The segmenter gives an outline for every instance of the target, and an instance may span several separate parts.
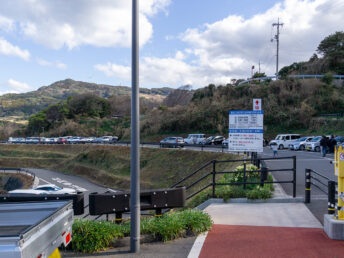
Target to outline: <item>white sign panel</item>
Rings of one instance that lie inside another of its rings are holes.
[[[253,110],[255,111],[262,110],[262,100],[260,99],[253,99]]]
[[[263,111],[229,111],[229,140],[228,145],[229,151],[238,152],[263,152]]]

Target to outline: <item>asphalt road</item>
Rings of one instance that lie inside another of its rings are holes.
[[[296,197],[305,197],[305,168],[312,169],[337,182],[337,178],[334,174],[334,165],[329,162],[334,160],[334,154],[329,154],[324,157],[323,158],[319,152],[296,151],[282,150],[278,151],[278,157],[285,157],[296,156]],[[318,219],[323,224],[323,215],[327,213],[327,195],[314,186],[312,184],[311,189],[311,203],[306,204],[310,210]],[[271,169],[292,168],[293,165],[292,160],[275,160],[266,161],[267,166]],[[285,180],[292,180],[292,172],[274,172],[273,174],[276,180],[280,181]],[[292,196],[292,190],[293,192],[292,184],[281,184],[282,188],[288,195]],[[272,151],[268,148],[264,148],[264,153],[260,155],[264,158],[269,158],[273,157]],[[327,190],[326,186],[322,186],[322,189]]]
[[[88,202],[89,204],[88,197],[89,193],[96,192],[103,193],[107,191],[118,192],[117,190],[112,189],[98,185],[78,176],[69,175],[58,172],[48,170],[44,169],[38,169],[30,168],[29,170],[35,174],[39,179],[39,185],[50,184],[54,184],[62,188],[72,188],[84,193],[85,214],[80,216],[81,218],[88,213]],[[89,216],[86,218],[94,219],[96,216]],[[108,218],[112,219],[112,215]]]
[[[304,197],[305,187],[305,169],[308,168],[312,169],[336,181],[337,179],[334,174],[334,166],[329,162],[333,160],[333,154],[322,157],[320,153],[316,152],[299,151],[279,150],[278,153],[279,157],[287,157],[296,156],[297,164],[296,183],[296,193],[297,197]],[[52,183],[62,187],[74,188],[85,193],[85,205],[88,205],[88,194],[92,192],[101,192],[112,191],[116,192],[116,190],[100,186],[80,177],[60,173],[43,169],[29,169],[33,172],[40,178],[40,184]],[[323,221],[323,214],[327,212],[327,195],[326,195],[315,187],[312,187],[312,200],[308,207],[321,222]],[[292,160],[274,160],[266,161],[267,166],[272,169],[292,168]],[[214,147],[201,148],[196,146],[185,146],[185,149],[197,151],[228,152],[227,150],[222,148]],[[292,180],[292,172],[273,172],[275,179],[281,181]],[[272,158],[273,156],[272,152],[269,147],[265,147],[264,151],[261,155],[262,158]],[[282,188],[288,195],[292,195],[292,184],[281,184]],[[145,144],[144,147],[159,148],[159,145],[151,145]]]

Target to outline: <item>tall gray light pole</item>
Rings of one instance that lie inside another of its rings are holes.
[[[139,40],[138,23],[138,0],[132,0],[132,87],[131,110],[131,190],[130,201],[131,221],[130,244],[131,252],[139,252],[140,248],[140,172],[139,159],[140,155],[139,148],[139,133],[140,135],[139,126],[139,54],[138,56],[139,51],[138,44]]]
[[[277,43],[276,60],[276,76],[278,76],[278,73],[279,69],[278,71],[279,61],[279,37],[280,33],[279,28],[284,25],[283,23],[279,23],[279,19],[278,17],[278,21],[277,23],[273,23],[272,26],[277,26],[277,35],[276,33],[275,38]]]

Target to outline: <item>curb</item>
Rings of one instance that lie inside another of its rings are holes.
[[[274,197],[276,198],[272,198],[264,200],[252,200],[245,198],[239,198],[229,199],[226,203],[223,199],[219,198],[213,198],[209,199],[196,207],[194,208],[196,209],[203,210],[212,204],[218,204],[237,203],[247,203],[245,204],[254,203],[299,203],[304,202],[304,198],[302,197],[290,198],[292,197]]]

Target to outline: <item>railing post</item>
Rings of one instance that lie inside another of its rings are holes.
[[[296,196],[296,156],[293,156],[293,198],[297,197]]]
[[[213,160],[213,164],[212,179],[212,198],[215,198],[215,194],[216,180],[216,160]]]
[[[311,201],[311,169],[305,169],[305,203],[310,203]]]
[[[334,181],[328,181],[328,214],[334,214],[335,212],[335,204],[336,186],[336,182]]]
[[[262,186],[264,186],[264,181],[268,179],[267,178],[268,171],[267,167],[262,167],[260,177],[260,183],[261,181],[260,186],[264,187]]]
[[[246,161],[244,164],[244,172],[243,170],[244,174],[244,189],[246,189]]]

